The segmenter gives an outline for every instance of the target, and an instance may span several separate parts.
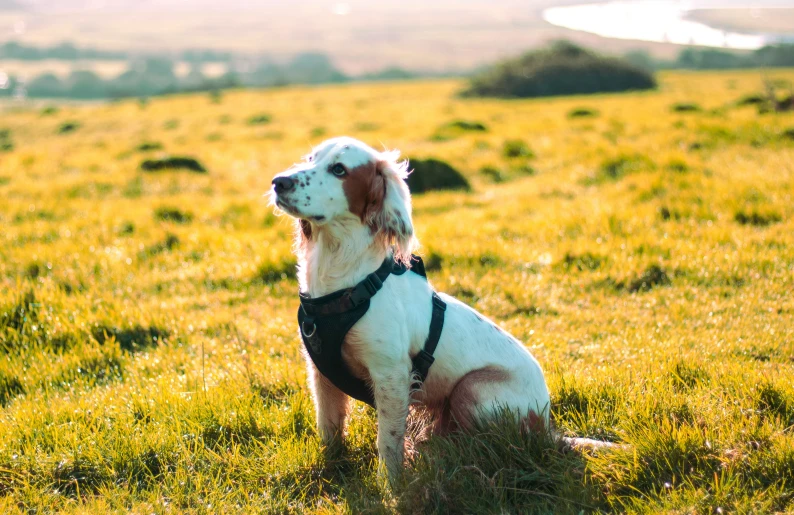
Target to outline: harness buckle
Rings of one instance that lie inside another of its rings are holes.
[[[420,376],[419,377],[420,382],[423,382],[426,378],[432,364],[434,363],[435,359],[432,355],[423,349],[421,349],[412,360],[414,373]]]

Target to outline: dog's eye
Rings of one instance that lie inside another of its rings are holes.
[[[339,163],[336,163],[329,168],[329,171],[334,175],[338,177],[342,177],[347,174],[347,171],[343,165]]]

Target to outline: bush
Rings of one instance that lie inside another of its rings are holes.
[[[203,165],[195,159],[190,157],[180,157],[175,156],[158,159],[149,159],[142,162],[140,166],[141,170],[147,172],[155,172],[171,170],[186,170],[198,173],[206,173],[207,171]]]
[[[413,194],[436,190],[470,190],[470,185],[464,176],[450,165],[442,161],[432,158],[424,160],[416,159],[409,159],[413,172],[407,177],[407,184]]]
[[[6,129],[0,129],[0,152],[5,152],[11,151],[15,148],[13,142],[11,139],[11,134],[10,130]]]
[[[736,222],[742,225],[751,225],[759,227],[767,226],[781,221],[782,219],[781,215],[773,211],[762,212],[760,211],[754,210],[749,212],[741,211],[737,212],[734,218]]]
[[[465,131],[487,131],[487,127],[483,124],[479,122],[475,121],[461,120],[456,120],[446,124],[441,128],[457,129]]]
[[[472,78],[468,88],[461,93],[465,96],[478,96],[510,98],[536,97],[650,89],[655,87],[656,83],[651,73],[636,67],[624,60],[599,55],[567,42],[559,42],[546,49],[527,53],[520,57],[504,61]]]

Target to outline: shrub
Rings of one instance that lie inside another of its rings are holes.
[[[430,158],[425,160],[419,159],[409,159],[413,172],[407,177],[407,183],[412,193],[421,193],[436,190],[471,190],[470,185],[464,176],[450,165],[437,159]]]
[[[739,99],[736,103],[737,106],[760,105],[766,103],[767,99],[764,95],[756,93],[746,95]]]
[[[206,169],[200,162],[193,158],[187,157],[170,156],[159,159],[149,159],[142,162],[140,166],[141,170],[147,172],[155,172],[171,170],[186,170],[198,173],[207,173]]]
[[[508,140],[503,143],[503,155],[508,158],[514,158],[521,157],[530,158],[534,157],[534,152],[521,140],[514,139],[516,140]]]
[[[474,76],[471,80],[468,89],[462,92],[463,96],[478,96],[510,98],[536,97],[650,89],[655,87],[656,83],[651,73],[637,67],[622,59],[602,56],[567,42],[558,42],[549,48],[527,53],[517,58],[506,60]]]
[[[578,107],[580,108],[575,108],[568,112],[568,118],[575,118],[594,117],[598,116],[599,112],[594,109],[583,107]]]

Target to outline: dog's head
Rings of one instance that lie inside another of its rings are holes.
[[[311,240],[313,226],[322,227],[329,224],[361,224],[369,229],[377,241],[387,245],[394,245],[395,259],[408,262],[416,244],[412,225],[410,195],[406,182],[408,161],[398,162],[399,152],[379,152],[353,138],[342,137],[328,140],[319,145],[298,164],[275,177],[272,183],[271,200],[283,211],[299,220],[302,239]]]

